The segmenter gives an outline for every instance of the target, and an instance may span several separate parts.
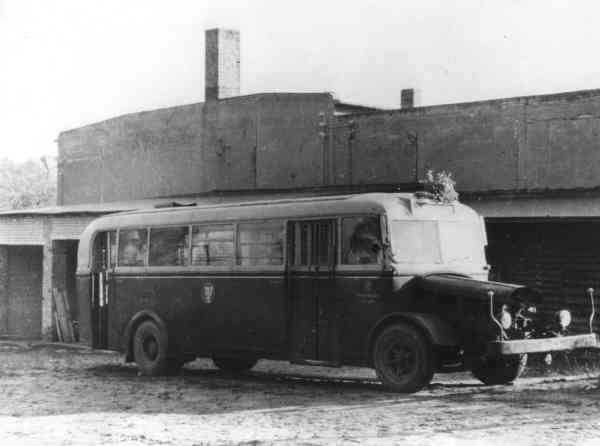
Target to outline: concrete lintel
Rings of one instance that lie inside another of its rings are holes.
[[[600,218],[600,197],[538,197],[516,198],[486,197],[475,200],[464,200],[463,202],[468,205],[487,218]]]

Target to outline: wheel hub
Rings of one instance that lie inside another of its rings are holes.
[[[412,373],[416,366],[416,357],[415,352],[406,345],[398,343],[390,345],[386,353],[384,363],[395,376],[403,376]]]

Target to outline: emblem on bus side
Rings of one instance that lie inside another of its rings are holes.
[[[213,303],[214,299],[215,292],[214,287],[212,283],[204,283],[202,289],[202,299],[203,303],[208,304],[209,304]]]

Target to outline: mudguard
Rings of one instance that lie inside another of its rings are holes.
[[[376,336],[382,328],[392,323],[407,323],[421,330],[433,345],[446,346],[459,346],[459,339],[455,330],[438,316],[433,314],[405,312],[395,312],[387,315],[379,321],[370,331],[368,349],[370,358],[370,351]]]
[[[493,291],[495,296],[494,301],[500,303],[528,302],[537,304],[542,301],[540,293],[530,287],[512,284],[489,281],[483,281],[467,277],[451,274],[428,274],[418,278],[417,281],[423,294],[431,296],[435,298],[466,298],[479,300],[489,302],[488,291]]]
[[[144,320],[153,320],[166,334],[168,336],[166,325],[162,319],[154,312],[150,310],[142,310],[135,314],[129,321],[126,326],[121,339],[121,350],[125,355],[125,360],[129,362],[133,360],[132,342],[132,337],[137,326]]]

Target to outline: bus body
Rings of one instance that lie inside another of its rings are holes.
[[[485,230],[481,216],[460,203],[446,204],[412,194],[377,193],[331,197],[320,197],[224,205],[165,208],[108,215],[93,221],[80,238],[77,275],[81,334],[95,348],[119,350],[145,374],[166,373],[197,357],[212,357],[220,368],[245,371],[261,357],[317,365],[351,365],[375,367],[384,384],[397,391],[414,391],[429,383],[434,372],[448,370],[452,364],[471,369],[486,383],[509,382],[521,371],[523,353],[595,346],[596,338],[585,335],[557,347],[537,338],[535,347],[524,342],[532,342],[532,324],[517,328],[518,321],[539,297],[534,291],[524,287],[487,281],[488,269],[485,258]],[[497,376],[498,361],[511,372]]]

